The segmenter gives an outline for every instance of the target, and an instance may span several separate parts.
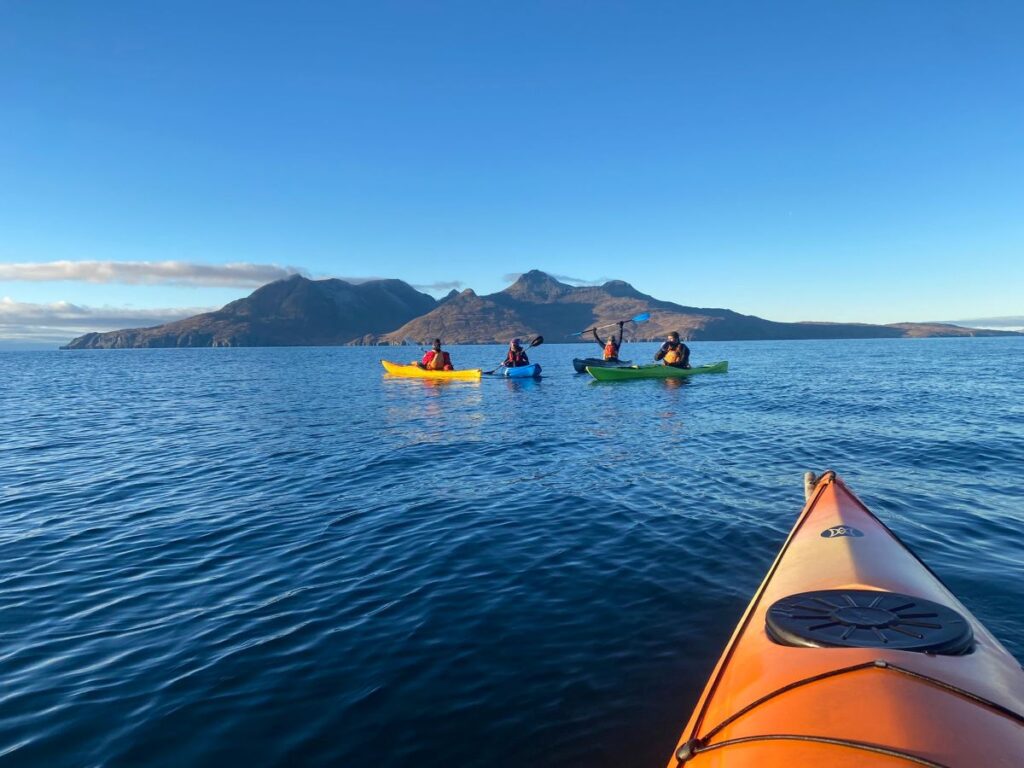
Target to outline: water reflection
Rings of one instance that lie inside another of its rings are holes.
[[[538,389],[541,385],[542,378],[506,378],[505,381],[508,390],[513,391],[529,390]]]
[[[691,381],[689,378],[668,378],[662,380],[665,389],[669,390],[682,388],[689,385]]]
[[[382,377],[383,381],[399,386],[407,386],[411,388],[419,386],[427,390],[442,388],[450,386],[462,386],[479,387],[480,380],[458,379],[439,379],[398,376],[386,373]]]
[[[396,444],[412,444],[426,442],[442,443],[451,441],[460,429],[474,428],[484,421],[482,388],[478,380],[456,380],[413,378],[384,375],[385,404],[379,415],[390,430],[396,430],[393,436],[404,435],[404,440],[396,440]]]

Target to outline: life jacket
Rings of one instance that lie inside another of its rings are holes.
[[[441,351],[433,350],[434,354],[430,360],[426,365],[426,369],[437,371],[445,370],[450,364],[448,353]]]
[[[506,360],[506,367],[521,367],[529,364],[528,358],[524,349],[514,350],[510,348]]]
[[[605,360],[615,360],[618,358],[619,346],[613,340],[609,339],[605,344],[603,356]]]
[[[667,365],[685,364],[687,355],[685,346],[682,342],[678,342],[675,347],[669,347],[663,358],[663,362]]]

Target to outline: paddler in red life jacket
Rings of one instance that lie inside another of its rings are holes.
[[[440,339],[434,339],[432,349],[427,351],[423,357],[420,366],[425,369],[435,371],[453,371],[454,369],[450,359],[449,353],[442,351]]]
[[[521,347],[520,339],[516,338],[510,341],[508,353],[502,365],[507,368],[512,368],[526,366],[530,364],[525,350]]]
[[[614,331],[606,341],[601,339],[597,332],[596,328],[592,330],[593,335],[597,343],[603,347],[603,359],[606,361],[619,361],[619,351],[623,337],[623,333],[624,321],[619,321],[618,326],[619,328],[617,341]]]
[[[689,348],[683,343],[680,340],[678,332],[674,331],[668,334],[667,340],[656,353],[654,360],[661,361],[666,365],[681,368],[690,368],[689,360],[690,352]]]

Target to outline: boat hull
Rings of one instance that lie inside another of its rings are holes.
[[[472,381],[481,379],[481,369],[475,369],[448,371],[437,371],[427,370],[414,365],[403,365],[384,360],[380,361],[388,374],[398,377],[443,380]]]
[[[859,766],[1018,766],[1024,750],[1024,673],[1018,663],[933,573],[832,473],[826,473],[816,487],[770,570],[751,601],[716,666],[668,764],[672,768],[781,768],[798,765]],[[920,650],[935,641],[933,651]]]
[[[686,378],[696,375],[711,373],[725,373],[728,369],[728,361],[722,361],[716,363],[688,368],[679,368],[658,364],[639,366],[608,368],[587,366],[586,370],[590,375],[599,381],[623,381],[641,379],[651,379]]]

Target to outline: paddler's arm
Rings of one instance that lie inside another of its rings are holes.
[[[605,342],[601,339],[597,332],[596,328],[592,330],[595,341],[600,345],[604,346]]]

